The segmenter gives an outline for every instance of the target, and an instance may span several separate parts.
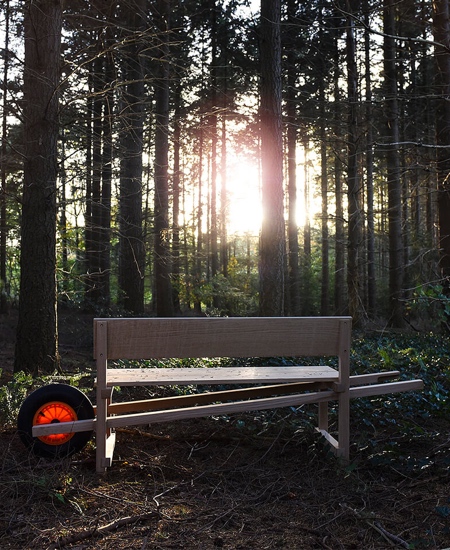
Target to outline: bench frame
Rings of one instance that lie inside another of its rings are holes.
[[[318,430],[325,438],[337,456],[346,462],[349,460],[350,438],[350,398],[421,389],[424,385],[421,380],[381,383],[399,376],[399,371],[381,372],[350,377],[351,317],[346,317],[243,317],[239,318],[118,318],[94,320],[94,349],[97,371],[97,402],[94,419],[33,427],[33,436],[92,430],[96,431],[96,470],[103,473],[112,463],[117,428],[199,417],[318,403]],[[338,358],[338,369],[324,366],[181,368],[109,368],[108,361],[119,360],[142,360],[154,358],[222,358],[278,357],[334,356]],[[194,383],[205,385],[224,384],[253,384],[253,387],[123,403],[112,403],[113,389],[117,386],[188,385]],[[337,438],[329,433],[328,401],[337,401],[338,413]]]

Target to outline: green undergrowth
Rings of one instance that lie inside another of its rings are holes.
[[[86,377],[86,373],[73,373],[70,375],[53,375],[34,377],[23,372],[19,372],[14,374],[8,382],[0,386],[0,428],[4,430],[15,426],[19,410],[24,400],[29,393],[35,389],[42,386],[53,383],[65,383],[77,387],[84,392],[81,381]],[[0,377],[3,371],[0,368]]]
[[[373,334],[355,335],[352,343],[351,358],[351,374],[361,374],[373,372],[399,371],[398,380],[423,379],[424,390],[353,399],[351,403],[352,441],[354,448],[352,453],[374,466],[399,468],[403,471],[421,470],[438,465],[450,470],[450,454],[445,446],[441,449],[425,452],[425,447],[433,447],[433,442],[442,440],[450,423],[450,341],[448,337],[436,334]],[[246,430],[256,432],[276,430],[280,422],[289,423],[292,429],[304,433],[307,429],[311,434],[316,423],[316,408],[312,406],[291,407],[287,417],[285,410],[253,412],[251,422],[239,421]],[[148,361],[143,364],[148,367],[201,366],[215,367],[231,365],[279,365],[284,366],[297,364],[312,365],[322,364],[337,367],[335,358],[306,357],[301,359],[276,357],[275,358],[211,359]],[[187,386],[163,390],[181,394],[197,391],[209,391],[209,387],[197,388]],[[337,411],[334,404],[330,402],[330,416],[332,425],[337,422]],[[130,362],[119,362],[117,366],[127,367],[134,366]],[[216,389],[230,389],[225,386]],[[323,444],[319,438],[317,445]],[[224,417],[223,422],[231,421]]]
[[[363,457],[375,466],[395,465],[401,464],[403,469],[417,469],[431,467],[437,463],[450,469],[450,455],[444,447],[426,455],[422,452],[425,442],[442,439],[449,424],[450,410],[450,341],[448,337],[435,334],[374,334],[355,335],[351,352],[351,374],[398,370],[400,380],[419,378],[424,381],[423,391],[388,394],[367,398],[353,399],[351,403],[352,443],[356,448],[352,454]],[[18,411],[22,402],[31,389],[52,382],[62,381],[88,390],[83,380],[87,377],[92,384],[92,372],[81,372],[67,377],[47,377],[36,379],[19,372],[6,384],[0,387],[0,424],[3,428],[14,426]],[[240,422],[244,430],[256,432],[276,430],[281,422],[295,432],[311,432],[316,423],[316,406],[291,407],[287,410],[271,410],[252,413],[249,420],[223,417],[222,422]],[[336,367],[336,360],[328,358],[284,358],[277,357],[268,359],[255,358],[231,359],[173,359],[140,362],[139,367],[217,367],[231,365],[262,365],[325,364]],[[189,394],[198,391],[210,391],[210,387],[183,386],[179,387],[147,388],[148,397]],[[334,404],[330,403],[331,426],[336,422],[337,412]],[[117,397],[134,398],[127,393],[134,390],[118,388]],[[137,362],[117,361],[116,368],[137,366]],[[219,387],[215,386],[214,391],[232,388],[225,386]]]

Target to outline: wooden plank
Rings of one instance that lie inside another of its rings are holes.
[[[160,385],[185,385],[238,384],[265,383],[273,384],[285,382],[334,381],[338,379],[339,373],[333,368],[324,366],[312,367],[261,367],[229,367],[207,368],[157,368],[107,369],[107,386],[137,386]]]
[[[289,383],[274,385],[262,386],[210,392],[205,392],[188,395],[183,395],[115,403],[111,403],[108,408],[109,414],[121,414],[129,412],[160,410],[185,406],[190,406],[208,404],[220,401],[244,399],[248,398],[265,397],[283,394],[306,391],[317,391],[321,389],[327,389],[327,382],[302,382],[298,383]],[[378,382],[382,380],[397,377],[400,373],[398,371],[385,372],[351,376],[350,381],[351,386]]]
[[[317,428],[317,430],[326,440],[332,447],[334,451],[338,451],[339,449],[339,444],[337,440],[332,436],[330,435],[328,431],[323,429]]]
[[[113,456],[115,447],[116,439],[116,432],[112,431],[106,439],[105,448],[105,456],[101,457],[100,462],[101,466],[100,467],[102,470],[111,466],[112,464]]]
[[[382,384],[377,384],[369,386],[355,387],[350,388],[350,397],[353,398],[365,397],[409,391],[415,391],[423,389],[424,384],[422,380],[410,380],[408,381],[393,382]]]
[[[116,416],[108,418],[107,424],[108,428],[115,428],[136,425],[140,425],[202,417],[213,415],[218,415],[249,411],[270,409],[293,406],[298,406],[302,404],[315,403],[337,399],[337,394],[332,391],[321,391],[304,394],[298,394],[261,399],[254,400],[215,404],[198,407],[190,407],[186,408],[161,411],[157,411]]]
[[[95,430],[96,428],[96,419],[89,419],[85,420],[80,420],[71,422],[51,423],[32,426],[32,437],[38,437],[52,434],[65,433],[72,433]]]
[[[109,414],[120,414],[131,412],[158,410],[208,404],[220,401],[238,400],[265,397],[307,391],[315,391],[329,389],[327,382],[310,382],[308,383],[294,383],[273,385],[209,392],[198,393],[189,395],[170,396],[168,397],[115,403],[111,403],[108,408]]]
[[[345,459],[349,459],[350,437],[350,395],[349,391],[350,385],[350,350],[351,342],[350,338],[351,332],[351,322],[347,319],[343,319],[339,321],[340,325],[339,365],[339,383],[338,406],[338,433],[339,455]]]
[[[396,378],[400,375],[400,371],[387,371],[385,372],[381,372],[371,373],[360,375],[356,375],[350,376],[350,386],[354,386],[358,385],[369,384],[391,380],[392,378]]]
[[[318,356],[337,355],[341,347],[340,330],[340,320],[352,321],[350,317],[282,317],[266,318],[262,317],[248,318],[136,318],[95,319],[94,323],[108,323],[108,359],[140,359],[172,357],[229,357]]]
[[[96,416],[97,421],[96,430],[96,468],[97,472],[103,472],[108,467],[106,455],[108,438],[111,434],[108,431],[107,424],[109,396],[106,391],[107,363],[108,327],[107,322],[94,323],[95,351],[95,355],[97,370],[97,384],[96,395],[97,399]]]
[[[339,395],[332,391],[320,391],[306,394],[298,394],[264,399],[236,402],[199,407],[191,407],[166,411],[160,411],[130,415],[125,415],[108,418],[107,423],[109,428],[143,424],[206,416],[217,414],[227,414],[231,412],[244,412],[254,410],[263,410],[267,408],[275,408],[293,406],[310,403],[319,403],[337,399]],[[423,388],[423,380],[412,380],[361,387],[350,387],[350,398],[356,398],[408,391],[419,390]],[[81,432],[96,429],[96,419],[91,419],[72,422],[34,426],[32,430],[33,437],[59,433]]]

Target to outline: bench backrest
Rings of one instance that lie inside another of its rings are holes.
[[[351,336],[351,317],[276,317],[196,318],[115,318],[94,320],[94,341],[96,357],[102,356],[103,360],[126,359],[134,360],[153,358],[221,357],[326,356],[348,356]]]

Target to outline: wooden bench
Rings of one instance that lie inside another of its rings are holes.
[[[33,427],[33,436],[55,433],[86,431],[94,429],[96,433],[96,467],[98,472],[104,472],[112,463],[117,428],[207,416],[318,403],[318,429],[328,442],[335,453],[345,461],[349,461],[350,433],[350,398],[421,389],[423,385],[421,380],[380,383],[398,377],[398,371],[381,372],[350,377],[351,317],[306,317],[256,318],[119,318],[94,320],[94,348],[97,370],[97,402],[95,419],[69,423],[51,424]],[[294,358],[305,357],[334,356],[338,358],[338,367],[318,366],[265,366],[151,368],[111,368],[107,361],[122,360],[142,360],[154,358],[211,358],[215,357],[248,358],[253,357],[268,358],[277,356]],[[113,387],[134,386],[195,385],[253,385],[251,387],[124,403],[112,403]],[[328,418],[328,401],[337,401],[338,423],[335,437],[329,433]]]

